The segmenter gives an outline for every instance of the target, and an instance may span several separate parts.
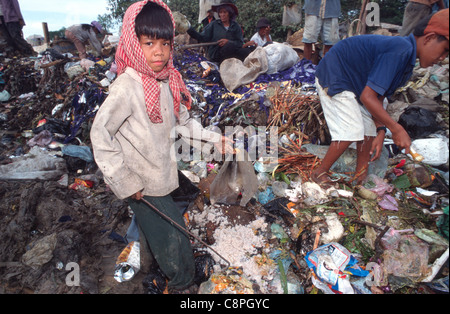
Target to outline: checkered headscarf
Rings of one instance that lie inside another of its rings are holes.
[[[137,71],[141,76],[144,90],[146,107],[150,120],[154,123],[163,123],[162,118],[160,100],[160,88],[156,80],[162,80],[169,79],[169,83],[174,99],[174,112],[178,118],[181,101],[185,102],[186,107],[190,110],[191,96],[184,83],[181,74],[173,67],[173,45],[169,60],[165,68],[159,73],[154,72],[147,63],[143,52],[140,46],[138,38],[135,31],[135,20],[137,16],[148,2],[152,2],[157,4],[164,8],[169,14],[175,27],[175,23],[171,12],[167,5],[160,0],[146,0],[134,3],[126,11],[123,21],[122,35],[121,35],[116,54],[116,61],[118,69],[118,75],[122,74],[127,67],[131,67]]]

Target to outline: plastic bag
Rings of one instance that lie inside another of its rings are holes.
[[[414,139],[423,138],[441,129],[437,122],[437,118],[435,113],[429,110],[423,108],[417,107],[408,107],[405,111],[400,117],[398,123],[403,126],[411,138]]]
[[[175,202],[179,207],[182,214],[186,211],[190,203],[196,199],[199,194],[200,189],[193,184],[190,179],[185,176],[181,171],[178,171],[179,187],[170,194]]]
[[[287,69],[293,66],[300,61],[300,59],[297,53],[294,49],[287,45],[279,43],[273,43],[263,48],[267,55],[268,63],[268,67],[267,74],[273,74]]]
[[[230,204],[236,204],[239,196],[242,195],[240,202],[240,206],[245,206],[248,202],[256,193],[258,189],[258,179],[256,175],[252,164],[247,153],[243,151],[245,159],[244,157],[242,161],[237,161],[234,159],[231,161],[225,161],[210,187],[210,198],[211,204],[219,203]]]

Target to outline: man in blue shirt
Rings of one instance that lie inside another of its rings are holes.
[[[331,47],[339,41],[339,27],[338,20],[341,10],[340,0],[305,0],[305,4],[303,8],[305,12],[305,24],[302,42],[304,43],[304,58],[311,60],[312,58],[312,45],[318,42],[319,33],[321,35],[321,39],[324,46],[324,55],[328,52]]]
[[[311,179],[318,183],[330,183],[327,173],[331,167],[353,141],[357,143],[357,163],[355,177],[357,183],[362,183],[367,175],[368,162],[379,159],[387,127],[392,133],[392,138],[395,144],[401,149],[405,149],[405,153],[409,153],[411,140],[404,128],[390,117],[383,106],[383,99],[392,95],[396,89],[404,85],[410,79],[417,57],[421,67],[429,67],[447,58],[449,47],[449,10],[445,9],[420,21],[413,34],[407,37],[371,35],[360,35],[343,40],[333,47],[321,61],[316,70],[316,86],[332,139],[329,150],[319,166],[312,174]]]

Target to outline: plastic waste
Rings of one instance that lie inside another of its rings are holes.
[[[287,69],[291,67],[297,63],[300,59],[297,53],[294,49],[287,45],[279,43],[273,43],[264,47],[263,48],[267,55],[268,63],[268,67],[267,74],[273,74]]]
[[[10,93],[6,90],[2,90],[4,91],[0,92],[0,102],[4,102],[8,101],[11,97]]]
[[[302,184],[302,190],[304,195],[304,199],[303,202],[308,206],[312,206],[324,203],[328,201],[329,199],[327,194],[317,183],[311,182],[306,182]]]
[[[45,147],[49,145],[52,142],[53,138],[52,134],[51,132],[47,130],[44,130],[42,131],[26,143],[31,147],[36,146]]]
[[[343,238],[344,234],[344,228],[339,219],[337,214],[332,212],[325,214],[325,218],[327,226],[328,231],[321,234],[320,241],[323,243],[327,243],[338,242]]]
[[[264,205],[268,203],[275,198],[275,196],[272,190],[272,187],[270,186],[263,191],[258,192],[258,202]]]
[[[253,284],[243,273],[242,269],[230,267],[224,271],[212,274],[208,281],[202,283],[199,288],[198,294],[254,294]]]
[[[429,246],[414,235],[403,235],[399,241],[397,249],[389,249],[384,251],[382,255],[383,264],[382,265],[385,279],[390,275],[391,275],[409,280],[415,283],[429,273],[428,261],[429,257]]]
[[[377,196],[381,197],[387,193],[388,193],[392,192],[394,187],[390,184],[386,182],[381,178],[376,175],[372,174],[369,174],[366,179],[364,185],[366,188],[373,192],[377,194]]]
[[[46,263],[50,261],[53,257],[53,251],[55,250],[57,242],[57,237],[56,232],[52,234],[44,237],[31,244],[31,249],[24,253],[21,259],[24,264],[33,268],[33,269],[37,269]]]
[[[449,157],[448,138],[447,141],[442,138],[427,138],[425,139],[418,139],[413,141],[412,145],[418,153],[424,157],[422,162],[434,166],[438,166],[448,163]]]
[[[213,272],[213,267],[215,263],[214,259],[210,254],[206,252],[202,252],[195,257],[195,273],[194,280],[195,284],[199,285],[209,279]]]
[[[147,293],[150,294],[163,294],[167,287],[167,277],[164,275],[159,267],[154,267],[144,279],[142,283],[147,289]]]
[[[312,276],[313,284],[325,293],[330,294],[340,293],[349,294],[353,294],[354,292],[349,279],[349,274],[361,277],[366,277],[370,273],[358,267],[356,258],[344,247],[338,243],[330,243],[317,248],[310,252],[305,256],[305,260],[308,265],[313,271],[315,276]]]
[[[90,148],[91,147],[86,146],[74,145],[64,145],[61,150],[64,155],[72,156],[73,157],[77,157],[87,162],[93,162],[94,160],[92,152]]]
[[[441,130],[441,128],[436,121],[436,113],[426,109],[418,107],[413,107],[409,106],[405,111],[399,118],[398,123],[403,126],[412,139],[419,139],[424,138],[431,134],[435,133],[437,131]]]
[[[136,275],[140,268],[140,242],[134,241],[128,244],[118,257],[116,261],[116,264],[114,273],[114,277],[116,281],[121,282],[129,281]]]
[[[392,196],[388,194],[387,194],[383,196],[382,201],[381,199],[378,203],[378,205],[384,209],[389,210],[398,211],[398,204],[395,198]]]
[[[382,247],[386,250],[393,250],[397,249],[403,233],[414,232],[414,229],[396,230],[393,228],[389,228],[388,230],[381,239],[381,243]]]
[[[285,197],[286,195],[286,190],[288,189],[288,185],[286,182],[278,181],[274,181],[272,184],[272,189],[274,194],[279,197]]]
[[[190,203],[194,201],[200,193],[200,189],[192,183],[192,181],[187,177],[186,177],[182,171],[178,171],[179,187],[170,194],[175,202],[179,208],[182,215],[186,211]]]
[[[49,154],[37,146],[34,146],[26,155],[16,158],[12,163],[0,166],[0,179],[23,180],[32,180],[36,179],[45,180],[59,179],[63,174],[67,173],[67,168],[65,160],[62,158],[55,157]]]
[[[239,202],[240,206],[245,206],[256,193],[258,189],[258,179],[256,175],[252,164],[245,151],[241,151],[247,157],[240,161],[234,159],[231,161],[226,160],[222,166],[219,172],[216,176],[210,187],[210,198],[211,204],[220,203],[229,204],[233,204],[237,203],[239,195],[243,195]]]
[[[332,166],[330,169],[331,171],[339,173],[348,173],[355,172],[356,166],[357,156],[357,152],[355,148],[349,147],[338,159]],[[384,145],[381,154],[379,158],[373,162],[369,163],[368,174],[373,174],[379,177],[384,177],[387,171],[388,167],[389,152]],[[329,146],[325,145],[305,144],[301,147],[305,149],[310,153],[315,155],[321,159],[323,159],[326,154],[328,150]]]

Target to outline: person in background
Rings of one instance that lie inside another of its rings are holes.
[[[406,130],[387,113],[383,106],[384,99],[391,96],[400,87],[404,85],[410,80],[418,58],[420,67],[426,68],[443,61],[449,54],[449,9],[445,9],[427,17],[419,22],[413,33],[407,37],[397,36],[367,35],[354,36],[343,40],[334,46],[320,62],[316,69],[316,86],[325,117],[332,139],[329,149],[319,165],[310,176],[314,182],[326,185],[331,182],[327,172],[352,142],[356,142],[357,160],[354,181],[358,184],[363,184],[368,172],[368,164],[381,156],[386,130],[391,130],[393,141],[399,149],[405,149],[405,154],[410,153],[411,139]]]
[[[252,49],[248,47],[243,47],[244,43],[243,32],[241,27],[235,20],[238,14],[238,10],[236,6],[229,1],[225,0],[218,5],[213,5],[211,9],[215,12],[218,12],[220,19],[212,21],[203,31],[202,33],[198,33],[192,26],[187,32],[194,39],[201,43],[206,42],[217,42],[217,44],[208,47],[207,55],[208,59],[214,62],[220,63],[224,60],[230,58],[236,58],[242,61],[252,52]]]
[[[445,8],[444,1],[442,0],[410,0],[406,6],[403,18],[402,27],[400,32],[400,36],[407,36],[412,33],[415,27],[418,23],[420,21],[425,17],[432,13],[432,8],[435,4],[438,6],[438,10],[441,10]]]
[[[99,22],[94,21],[89,24],[79,24],[73,25],[66,29],[65,34],[66,38],[73,42],[78,52],[81,59],[87,58],[86,46],[89,42],[93,47],[98,55],[95,56],[101,56],[102,50],[102,45],[96,35],[105,34],[105,32]]]
[[[305,12],[305,24],[302,42],[304,43],[304,58],[312,61],[312,52],[313,44],[317,43],[319,35],[321,35],[321,39],[324,46],[323,55],[327,53],[331,47],[339,41],[339,27],[338,20],[341,10],[340,0],[305,0],[304,10]]]
[[[257,22],[257,23],[256,27],[258,31],[253,35],[249,42],[247,42],[244,46],[244,47],[249,46],[256,46],[263,47],[267,45],[268,44],[272,43],[272,38],[270,34],[271,29],[271,25],[268,19],[264,17]]]
[[[203,25],[203,29],[204,28],[208,25],[213,21],[215,20],[214,11],[211,9],[210,8],[207,12],[207,16],[203,19],[201,23]]]
[[[33,49],[31,45],[23,38],[23,34],[22,29],[25,24],[20,8],[19,4],[17,0],[0,0],[0,25],[1,31],[5,33],[6,39],[11,46],[17,51],[27,56],[32,56],[37,54]]]

